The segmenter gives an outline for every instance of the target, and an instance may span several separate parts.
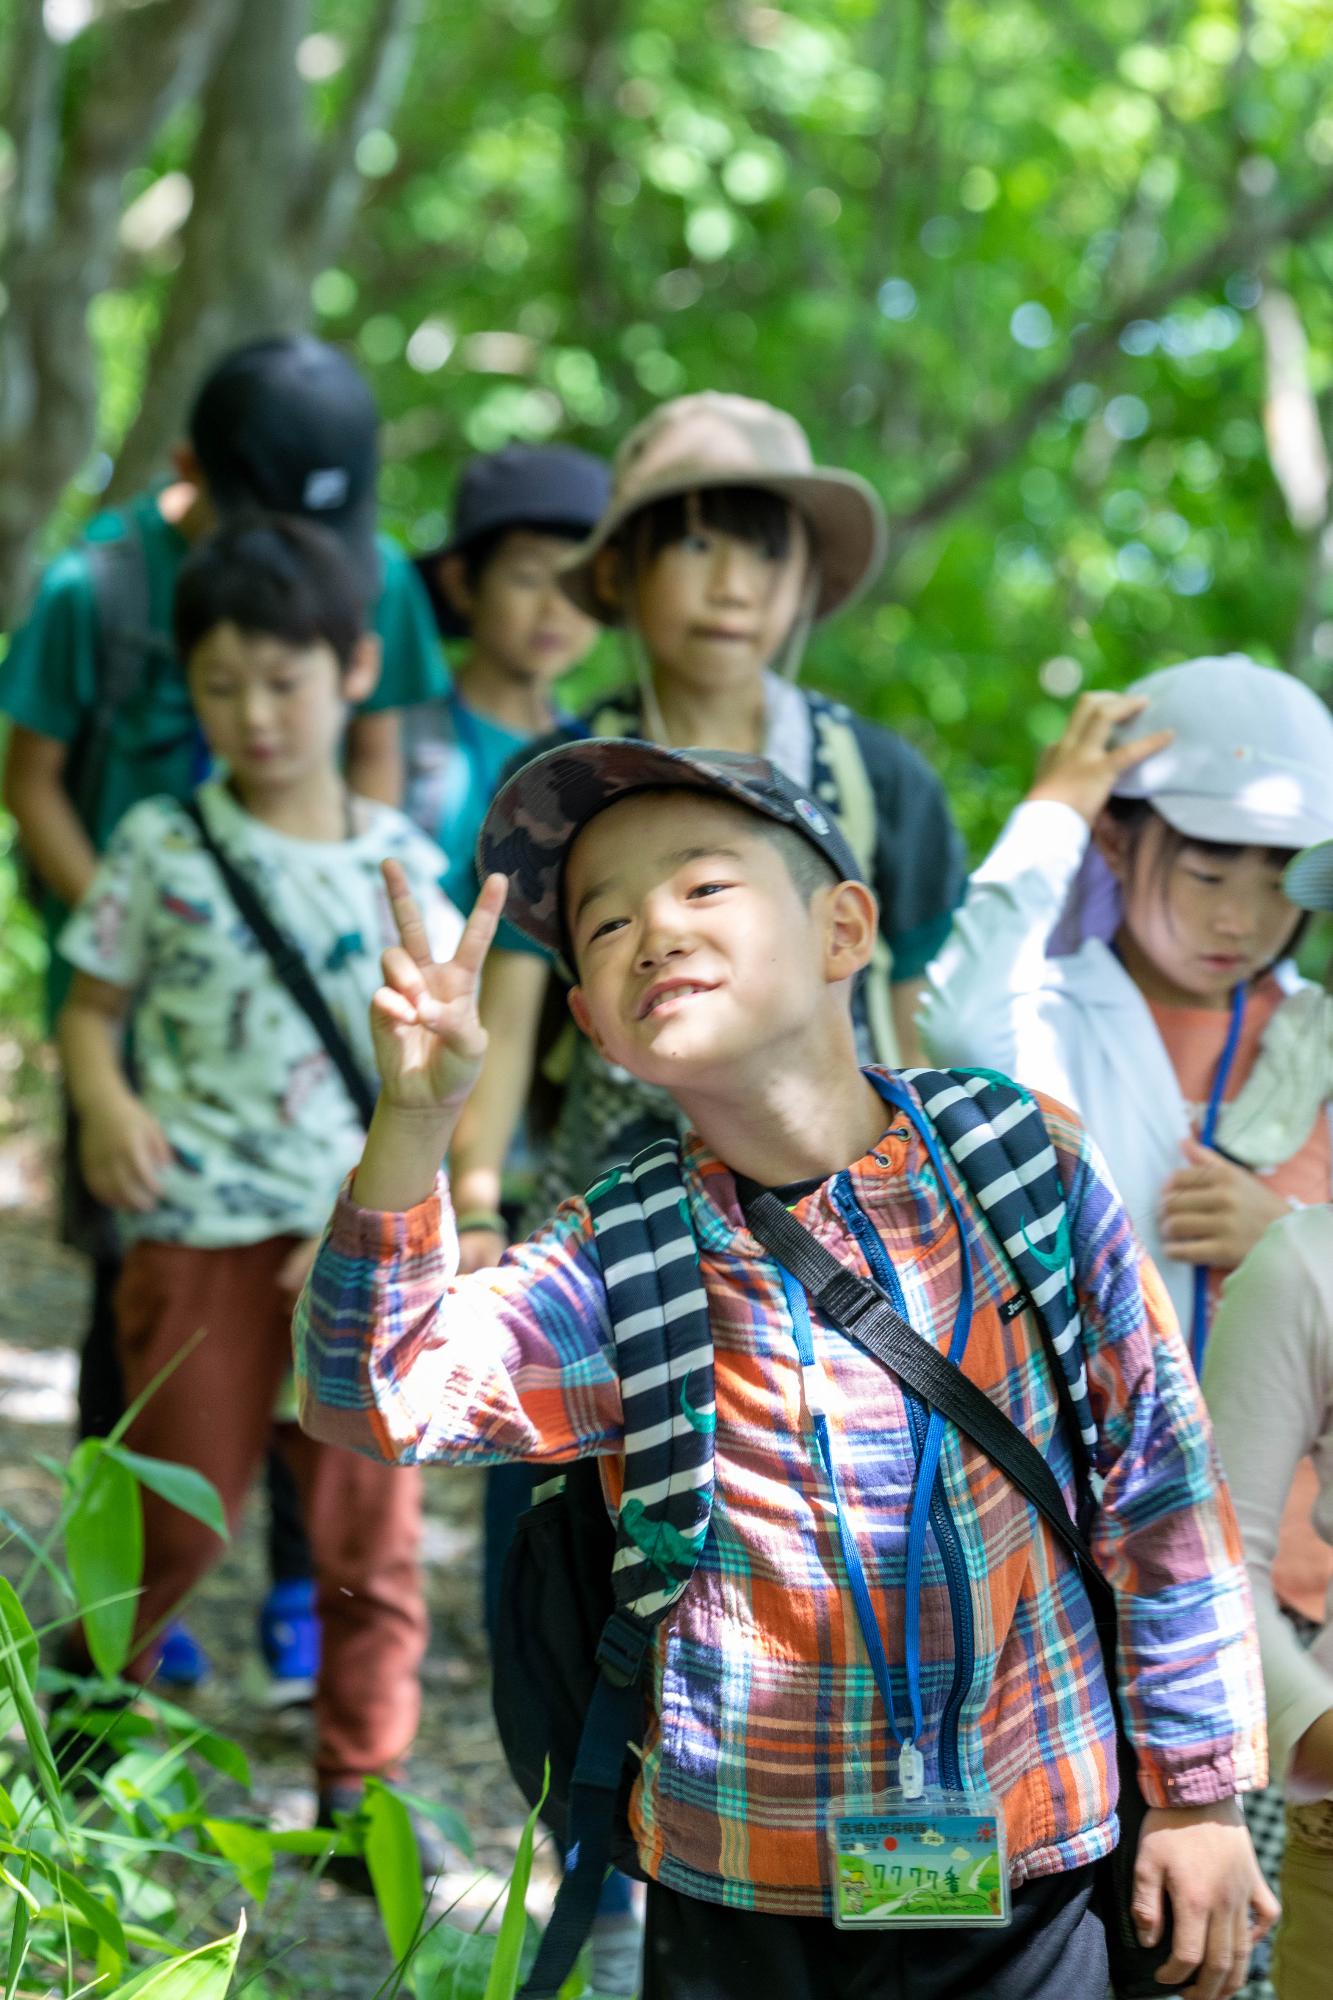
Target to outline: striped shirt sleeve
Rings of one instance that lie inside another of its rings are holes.
[[[512,1460],[556,1463],[619,1451],[623,1432],[618,1379],[591,1221],[583,1201],[568,1202],[538,1234],[507,1251],[499,1267],[457,1278],[457,1246],[444,1177],[433,1195],[404,1214],[362,1210],[343,1189],[292,1323],[301,1421],[314,1437],[402,1464],[442,1461],[463,1465]]]

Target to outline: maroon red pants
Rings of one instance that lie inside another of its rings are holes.
[[[147,1242],[131,1248],[117,1294],[118,1344],[129,1402],[203,1329],[203,1338],[150,1397],[126,1438],[135,1451],[195,1466],[217,1487],[230,1525],[238,1520],[247,1493],[275,1435],[298,1483],[315,1571],[322,1631],[322,1662],[315,1702],[318,1780],[322,1787],[397,1770],[414,1737],[420,1706],[419,1671],[428,1631],[418,1564],[422,1489],[417,1469],[390,1467],[308,1438],[293,1424],[274,1425],[274,1408],[291,1362],[290,1303],[274,1282],[296,1239],[283,1237],[237,1248],[211,1249]],[[135,1631],[151,1635],[222,1553],[223,1545],[207,1527],[144,1490],[144,1589]],[[147,1680],[155,1662],[151,1641],[129,1669],[130,1677]]]

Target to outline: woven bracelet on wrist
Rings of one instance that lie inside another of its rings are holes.
[[[507,1239],[508,1229],[504,1218],[497,1212],[469,1211],[455,1217],[455,1227],[458,1234],[471,1233],[493,1233]]]

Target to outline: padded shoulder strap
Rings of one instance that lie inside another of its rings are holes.
[[[170,654],[173,649],[168,636],[152,627],[147,552],[136,526],[131,522],[128,533],[108,541],[89,541],[84,545],[97,615],[99,647],[99,669],[116,701],[134,693],[149,658]]]
[[[1092,1465],[1098,1434],[1089,1398],[1066,1202],[1056,1156],[1035,1098],[1011,1079],[992,1071],[912,1069],[901,1074],[919,1093],[924,1109],[992,1229],[1040,1323],[1044,1342],[1053,1359],[1083,1492],[1093,1488]]]
[[[134,697],[145,677],[149,658],[161,650],[170,651],[170,643],[150,629],[149,585],[146,550],[133,522],[126,534],[109,541],[88,541],[83,544],[95,615],[95,688],[92,703],[70,753],[63,782],[84,825],[91,828],[96,818],[117,713]]]
[[[712,1331],[676,1141],[667,1138],[654,1143],[588,1194],[617,1352],[625,1427],[625,1472],[612,1580],[618,1608],[651,1625],[681,1596],[692,1575],[711,1515],[715,1416]]]

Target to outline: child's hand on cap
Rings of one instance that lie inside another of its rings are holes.
[[[400,1110],[455,1110],[468,1095],[480,1070],[488,1042],[476,1005],[481,971],[509,891],[505,875],[487,877],[452,959],[442,964],[434,960],[421,915],[400,863],[386,859],[383,872],[400,941],[382,955],[383,984],[371,1003],[371,1026],[383,1100]]]
[[[1174,733],[1167,729],[1112,747],[1110,741],[1113,732],[1147,707],[1147,696],[1090,692],[1081,697],[1060,740],[1043,754],[1036,779],[1028,795],[1030,800],[1055,800],[1070,805],[1092,825],[1109,800],[1118,778],[1135,764],[1169,745]]]

